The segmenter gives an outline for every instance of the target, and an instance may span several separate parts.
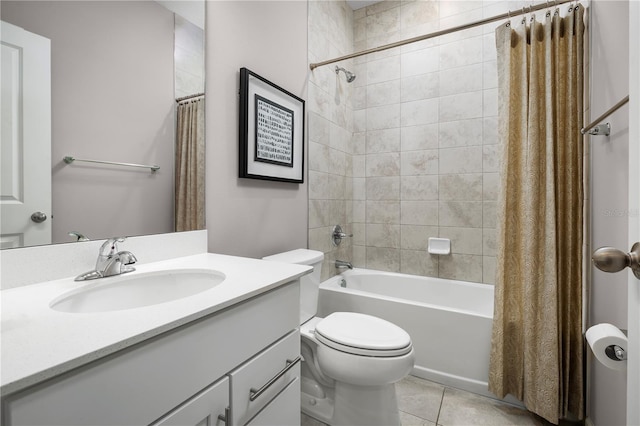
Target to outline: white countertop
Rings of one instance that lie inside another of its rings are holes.
[[[68,291],[92,284],[102,280],[75,282],[72,277],[1,291],[1,395],[5,396],[68,371],[117,351],[218,311],[289,282],[311,271],[311,266],[294,265],[207,253],[136,266],[136,271],[125,276],[160,270],[191,268],[218,270],[226,275],[224,282],[209,290],[178,300],[140,308],[98,313],[68,313],[56,311],[49,307],[51,301]]]

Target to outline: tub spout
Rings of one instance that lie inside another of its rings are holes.
[[[335,267],[338,268],[344,268],[353,269],[353,267],[351,263],[346,261],[338,260],[336,260],[335,263]]]

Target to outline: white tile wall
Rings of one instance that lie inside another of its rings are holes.
[[[174,53],[175,59],[175,96],[178,97],[186,96],[204,92],[204,61],[205,57],[204,52],[204,31],[187,20],[176,14],[175,17],[175,49]]]
[[[424,41],[354,59],[349,65],[358,78],[335,97],[336,78],[310,85],[309,103],[319,116],[309,115],[310,154],[319,156],[310,160],[310,229],[326,228],[326,214],[320,198],[345,196],[347,219],[354,236],[349,247],[340,252],[360,267],[493,283],[495,272],[495,213],[499,182],[497,139],[497,82],[494,24]],[[509,9],[506,1],[383,1],[356,11],[344,19],[344,2],[312,1],[310,9],[310,30],[309,43],[310,59],[328,59],[325,44],[351,42],[349,46],[332,46],[328,50],[355,51],[465,23]],[[441,257],[430,255],[426,251],[428,237],[452,238],[452,255]],[[337,116],[346,112],[352,119],[352,128],[340,122]],[[344,181],[351,183],[350,190],[340,191]],[[341,37],[323,35],[328,31],[339,32]],[[313,238],[322,239],[316,230]],[[325,67],[332,72],[333,65]]]
[[[347,83],[343,74],[336,75],[334,65],[317,68],[310,73],[307,106],[309,118],[308,124],[309,156],[308,164],[309,200],[309,248],[325,252],[323,279],[336,273],[332,262],[337,258],[349,260],[351,256],[351,239],[345,239],[339,248],[333,247],[330,237],[333,226],[340,224],[347,233],[354,232],[351,221],[353,217],[364,218],[365,210],[364,203],[366,199],[365,162],[364,156],[353,157],[354,152],[364,154],[365,146],[364,133],[368,127],[366,110],[367,98],[366,75],[354,66],[354,61],[345,61],[337,65],[355,72],[358,77],[353,84]],[[314,62],[350,53],[356,40],[363,40],[367,31],[367,23],[361,20],[354,24],[353,12],[344,2],[322,1],[309,1],[308,33],[309,61]]]

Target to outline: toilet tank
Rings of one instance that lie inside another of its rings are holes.
[[[324,256],[323,252],[306,249],[297,249],[265,257],[264,256],[263,260],[295,264],[309,265],[314,267],[312,273],[305,275],[300,278],[300,324],[302,324],[316,315],[317,309],[321,271]]]

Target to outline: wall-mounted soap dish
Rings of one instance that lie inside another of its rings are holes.
[[[428,252],[432,254],[443,255],[447,255],[451,253],[451,243],[450,239],[444,238],[428,238]]]

